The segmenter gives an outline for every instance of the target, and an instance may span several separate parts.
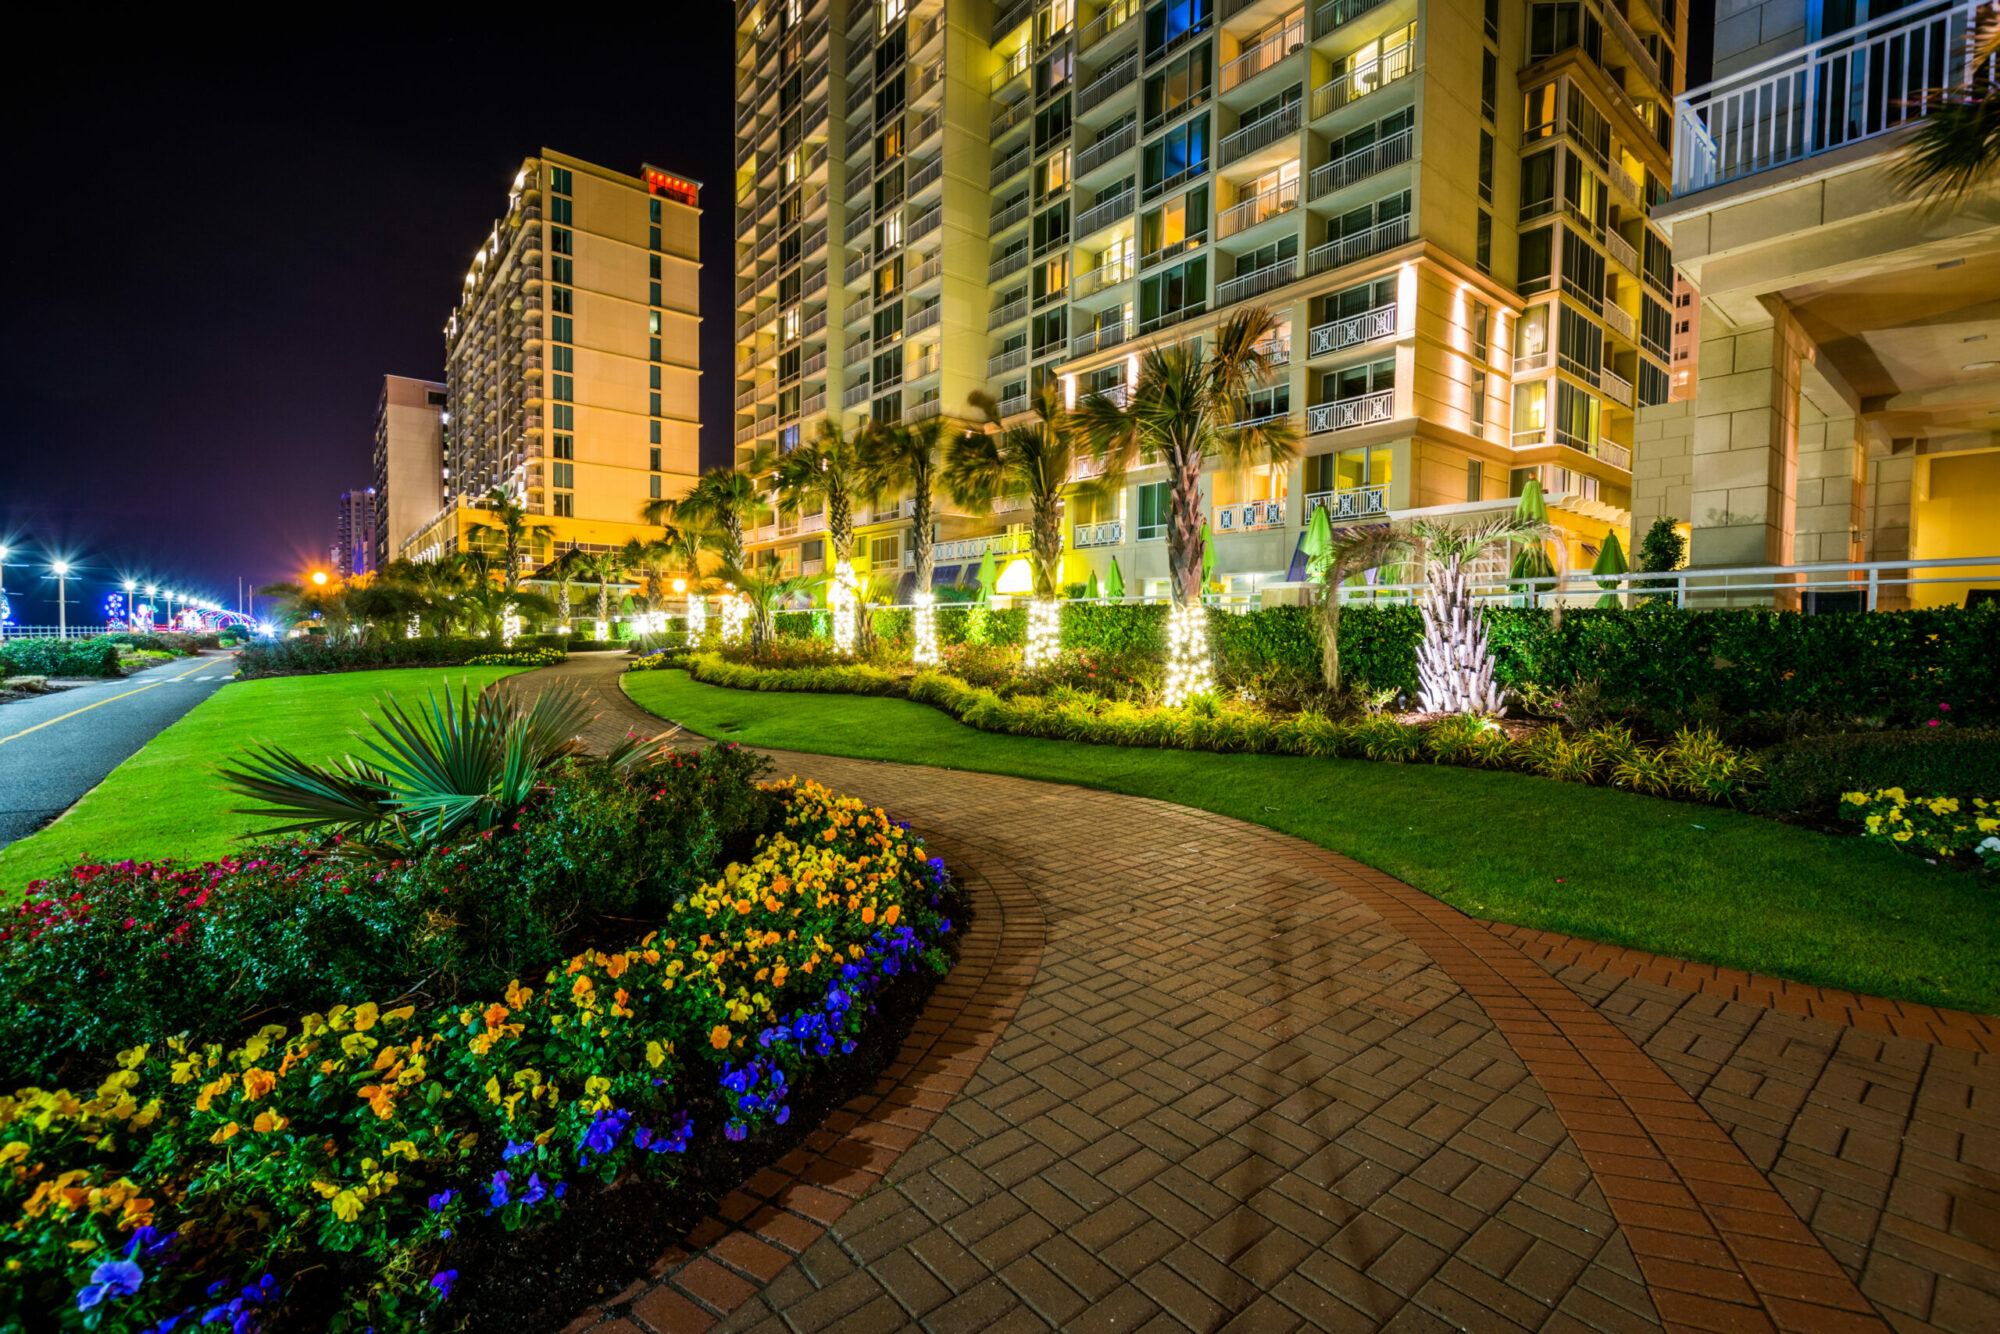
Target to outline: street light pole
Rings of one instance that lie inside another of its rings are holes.
[[[0,640],[4,640],[6,630],[4,608],[5,601],[4,588],[4,567],[9,548],[0,543]]]
[[[51,569],[58,579],[59,597],[59,639],[66,640],[66,577],[70,567],[66,561],[55,561]]]

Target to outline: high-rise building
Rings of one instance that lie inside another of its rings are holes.
[[[1340,521],[1509,507],[1530,477],[1539,479],[1579,561],[1629,522],[1634,409],[1668,399],[1673,265],[1651,210],[1667,197],[1673,94],[1681,77],[1684,16],[1678,0],[1601,7],[1590,0],[1329,0],[1316,6],[1273,0],[1024,0],[1004,7],[965,0],[751,0],[738,6],[738,457],[767,442],[782,449],[829,411],[847,422],[968,414],[967,393],[983,388],[1017,415],[1049,384],[1066,400],[1126,393],[1147,346],[1201,337],[1234,312],[1263,304],[1279,318],[1275,375],[1255,393],[1252,412],[1297,424],[1302,456],[1293,464],[1205,477],[1218,573],[1239,596],[1299,576],[1298,542],[1316,504]],[[1114,499],[1066,505],[1064,580],[1080,583],[1116,556],[1132,591],[1164,589],[1164,480],[1142,469]],[[1027,535],[1002,511],[940,519],[940,581],[986,552],[1024,550]],[[810,569],[816,515],[778,515],[753,536]],[[896,534],[908,511],[890,502],[857,543],[858,565],[909,559]]]
[[[1968,35],[1983,11],[1977,3],[1807,5],[1773,1],[1729,6],[1715,28],[1715,80],[1679,99],[1673,200],[1660,211],[1692,302],[1674,315],[1698,341],[1692,395],[1641,415],[1634,528],[1668,517],[1688,530],[1691,566],[1708,568],[1982,557],[1995,554],[1993,514],[2000,503],[2000,216],[2000,183],[1991,179],[1943,206],[1918,196],[1899,179],[1909,125],[1939,104],[1920,90],[1967,82]],[[1962,602],[1969,578],[1989,585],[1997,571],[1974,566],[1916,571],[1930,582],[1906,586],[1897,572],[1868,584],[1876,606]],[[1761,590],[1741,600],[1770,602]]]
[[[523,560],[539,567],[557,549],[606,550],[660,532],[640,519],[647,501],[683,495],[698,473],[698,183],[648,165],[632,177],[547,149],[524,162],[511,183],[506,210],[479,248],[446,331],[447,436],[441,510],[400,545],[401,554],[419,558],[465,550],[475,526],[491,522],[478,505],[495,488],[553,531],[532,543]]]
[[[373,454],[376,521],[373,562],[376,569],[396,558],[406,540],[443,508],[446,385],[442,383],[387,374],[377,408]]]
[[[341,493],[338,504],[335,539],[330,550],[330,560],[336,577],[347,578],[368,574],[380,567],[376,563],[378,514],[376,490],[371,487]]]

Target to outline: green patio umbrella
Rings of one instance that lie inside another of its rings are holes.
[[[1600,577],[1596,580],[1605,591],[1596,602],[1596,606],[1603,608],[1617,608],[1620,604],[1619,590],[1621,576],[1629,572],[1629,566],[1616,533],[1612,532],[1608,536],[1592,567],[1592,574]]]
[[[1121,600],[1126,596],[1124,581],[1115,555],[1111,560],[1104,592],[1106,598],[1114,601]]]
[[[1097,573],[1093,569],[1090,573],[1086,590],[1086,598],[1095,603],[1103,598]]]
[[[1305,557],[1310,583],[1317,585],[1323,583],[1327,572],[1322,562],[1332,548],[1333,540],[1331,523],[1325,505],[1316,505],[1306,533],[1301,541],[1301,550]]]
[[[1209,525],[1205,520],[1201,532],[1201,579],[1205,591],[1214,582],[1214,553]]]
[[[997,580],[996,565],[992,551],[988,549],[983,556],[977,572],[977,580],[980,591],[978,601],[987,603],[991,599],[993,587]]]
[[[1555,570],[1542,541],[1536,540],[1522,545],[1512,564],[1509,577],[1516,580],[1541,580],[1555,578]],[[1517,504],[1516,517],[1530,522],[1547,523],[1549,516],[1539,479],[1531,476],[1527,481]]]

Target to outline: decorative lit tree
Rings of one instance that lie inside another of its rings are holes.
[[[915,568],[913,631],[914,644],[913,661],[925,667],[939,663],[932,584],[934,569],[934,501],[940,463],[940,446],[947,427],[940,415],[915,424],[885,423],[872,426],[861,437],[862,488],[875,495],[898,495],[907,490],[912,496],[912,540]]]
[[[552,535],[555,530],[551,525],[531,519],[528,511],[505,488],[495,486],[479,499],[477,505],[495,516],[494,523],[474,523],[469,526],[469,534],[480,539],[497,540],[504,556],[503,586],[511,594],[518,590],[524,551],[530,555],[536,541]]]
[[[967,432],[955,438],[946,451],[942,477],[946,489],[961,506],[983,510],[999,497],[1026,498],[1031,512],[1031,567],[1033,588],[1025,657],[1031,670],[1053,660],[1058,652],[1060,627],[1058,595],[1062,555],[1061,500],[1076,460],[1078,439],[1073,418],[1063,409],[1054,384],[1047,384],[1035,401],[1033,422],[1010,426],[1004,424],[996,399],[982,392],[972,394],[970,404],[986,418],[991,429]]]
[[[594,581],[596,585],[595,622],[604,627],[607,635],[611,620],[609,602],[609,584],[623,574],[623,568],[619,554],[614,552],[579,553],[574,561],[578,578],[587,581]]]
[[[1100,393],[1081,402],[1075,415],[1091,454],[1104,465],[1094,488],[1107,495],[1122,488],[1126,472],[1142,464],[1163,463],[1167,470],[1169,519],[1167,530],[1168,565],[1175,604],[1171,622],[1166,702],[1173,706],[1212,689],[1202,598],[1204,580],[1205,520],[1200,484],[1207,457],[1218,456],[1224,469],[1287,463],[1297,455],[1297,433],[1289,418],[1260,419],[1250,406],[1250,394],[1273,376],[1278,319],[1268,309],[1254,307],[1230,318],[1210,337],[1147,350],[1141,357],[1137,382],[1121,404]]]
[[[832,637],[838,652],[853,653],[857,634],[856,618],[860,592],[853,563],[854,505],[868,501],[873,495],[858,440],[847,435],[836,418],[830,416],[821,420],[813,437],[782,457],[777,467],[779,502],[783,508],[802,511],[814,503],[824,506],[827,536],[833,550],[827,598],[833,621]]]
[[[775,637],[775,614],[790,599],[812,586],[811,577],[784,574],[781,561],[775,553],[766,552],[759,562],[748,568],[724,565],[718,574],[733,587],[732,597],[748,612],[752,651],[760,654]]]

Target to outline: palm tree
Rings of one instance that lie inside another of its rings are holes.
[[[1031,554],[1036,597],[1054,599],[1060,584],[1062,495],[1077,454],[1074,422],[1062,407],[1054,384],[1045,385],[1034,403],[1035,423],[1004,426],[996,399],[980,391],[970,396],[970,403],[991,423],[992,430],[967,432],[955,438],[946,450],[940,477],[948,494],[964,508],[985,509],[998,497],[1026,498],[1032,515]]]
[[[725,564],[718,572],[748,604],[751,612],[751,645],[753,652],[760,652],[775,635],[775,612],[783,603],[813,585],[810,577],[784,574],[781,561],[774,552],[764,552],[760,562],[747,568]]]
[[[786,454],[777,464],[779,501],[783,508],[800,509],[817,502],[824,505],[828,537],[833,547],[834,567],[852,564],[854,535],[853,510],[856,502],[865,502],[874,494],[869,485],[858,440],[849,437],[836,418],[829,416],[819,423],[814,438]]]
[[[609,583],[619,577],[623,569],[619,554],[612,552],[580,553],[575,561],[577,578],[581,581],[596,581],[596,621],[609,624]]]
[[[645,521],[696,534],[727,564],[743,565],[743,535],[746,517],[754,513],[769,488],[768,474],[772,471],[774,455],[767,447],[761,447],[739,467],[714,467],[703,472],[687,495],[678,499],[648,502],[641,511]]]
[[[565,632],[569,629],[572,613],[570,590],[577,577],[578,561],[582,554],[573,545],[559,554],[552,565],[552,580],[556,589],[556,616]]]
[[[648,611],[656,611],[665,600],[667,582],[673,575],[676,565],[672,549],[664,542],[643,542],[636,538],[628,541],[619,553],[620,564],[627,571],[637,576],[639,583],[638,595]]]
[[[531,550],[535,540],[552,535],[555,531],[552,525],[531,520],[525,507],[519,505],[505,488],[494,486],[477,502],[478,506],[491,512],[498,518],[496,523],[475,523],[470,526],[469,533],[483,537],[497,535],[502,541],[505,556],[504,585],[507,592],[515,592],[518,588],[524,544]]]
[[[449,634],[460,613],[455,600],[466,584],[464,574],[457,560],[435,560],[410,563],[405,582],[417,593],[419,604],[416,611],[420,628],[426,632],[442,637]]]
[[[1926,90],[1921,95],[1924,116],[1910,138],[1897,174],[1906,188],[1938,207],[1954,204],[2000,169],[2000,12],[1988,12],[1968,39],[1966,82],[1956,87]]]
[[[861,441],[863,489],[875,495],[897,495],[908,489],[913,495],[913,525],[912,536],[918,593],[929,593],[933,576],[934,522],[934,497],[941,460],[939,448],[947,428],[941,415],[916,424],[884,423],[868,429]]]
[[[1122,407],[1100,393],[1083,401],[1076,414],[1090,453],[1104,463],[1104,474],[1094,489],[1115,494],[1128,470],[1143,463],[1166,463],[1170,514],[1167,535],[1170,580],[1177,602],[1197,605],[1201,596],[1204,511],[1199,488],[1207,456],[1218,455],[1224,468],[1287,463],[1297,454],[1297,433],[1287,418],[1243,424],[1251,415],[1247,395],[1275,369],[1267,346],[1280,326],[1269,309],[1252,308],[1230,318],[1207,340],[1148,349],[1142,356],[1137,384]]]

